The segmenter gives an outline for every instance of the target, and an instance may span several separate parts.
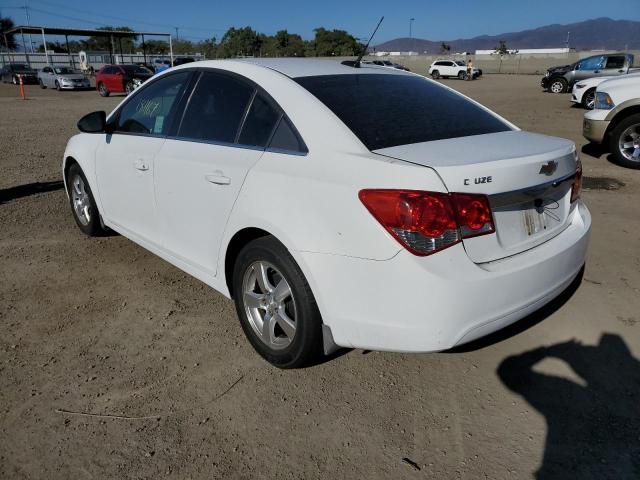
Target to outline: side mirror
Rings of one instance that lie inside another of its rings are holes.
[[[78,121],[77,126],[80,131],[86,133],[106,133],[106,113],[103,111],[97,111],[88,114],[84,116]]]

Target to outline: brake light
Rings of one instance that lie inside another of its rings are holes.
[[[575,202],[580,196],[581,189],[582,185],[582,165],[580,160],[578,160],[573,182],[571,193],[571,203]]]
[[[464,238],[491,233],[495,231],[487,197],[483,195],[432,192],[407,190],[367,189],[359,192],[359,198],[376,220],[402,245],[415,255],[426,256],[447,248],[458,243]]]

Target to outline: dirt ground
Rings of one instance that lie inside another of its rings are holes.
[[[582,154],[586,177],[609,177],[625,184],[617,190],[587,190],[582,194],[593,215],[592,241],[583,281],[554,304],[500,334],[455,352],[415,355],[354,351],[342,352],[321,365],[297,371],[280,371],[263,362],[244,339],[232,302],[119,235],[95,240],[82,235],[75,225],[60,182],[60,161],[68,138],[76,132],[75,123],[82,114],[98,109],[111,110],[121,98],[100,98],[96,92],[59,92],[27,86],[28,101],[19,100],[15,86],[0,86],[0,477],[37,479],[170,478],[368,478],[507,479],[546,478],[640,478],[640,171],[622,169],[594,150]],[[581,147],[582,110],[570,106],[568,96],[542,93],[536,76],[487,75],[475,82],[446,81],[525,129],[571,139]]]

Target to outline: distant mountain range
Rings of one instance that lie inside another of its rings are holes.
[[[467,39],[444,40],[444,43],[451,46],[451,52],[473,52],[478,49],[494,49],[502,39],[509,49],[552,48],[561,48],[566,46],[567,32],[570,32],[569,46],[578,50],[591,49],[605,49],[609,50],[640,49],[640,21],[616,20],[608,18],[598,18],[581,22],[566,25],[554,24],[533,29],[490,36],[484,35]],[[375,51],[413,51],[421,53],[437,54],[441,52],[441,42],[415,38],[397,38],[375,46]]]

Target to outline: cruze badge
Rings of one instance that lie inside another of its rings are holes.
[[[558,165],[558,162],[552,160],[542,165],[540,169],[539,174],[544,174],[548,176],[553,174],[557,169]]]

